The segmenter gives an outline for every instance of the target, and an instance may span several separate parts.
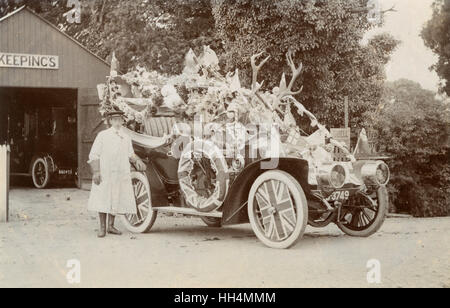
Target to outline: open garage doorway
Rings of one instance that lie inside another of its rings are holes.
[[[0,143],[8,143],[11,147],[11,183],[22,185],[27,183],[37,188],[46,188],[50,186],[71,185],[75,188],[77,177],[78,154],[77,147],[77,89],[14,88],[10,87],[2,87],[0,91]]]

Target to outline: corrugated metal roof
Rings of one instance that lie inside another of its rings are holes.
[[[62,31],[60,29],[44,18],[42,17],[31,9],[24,5],[18,9],[8,14],[1,18],[0,19],[0,23],[5,20],[12,17],[13,16],[24,10],[26,10],[31,13],[37,17],[42,21],[49,25],[58,31],[86,51],[109,67],[111,65],[108,63],[103,59],[91,51],[79,42],[69,35]]]

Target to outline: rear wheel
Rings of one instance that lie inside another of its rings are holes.
[[[32,180],[35,187],[39,189],[42,189],[47,188],[50,182],[50,172],[48,163],[45,158],[39,157],[33,161],[31,171],[32,169]]]
[[[187,203],[198,211],[206,213],[216,210],[222,206],[228,191],[229,180],[229,176],[227,163],[222,151],[213,142],[198,140],[187,145],[183,152],[179,161],[178,176],[180,188],[184,195]]]
[[[258,239],[267,246],[272,248],[285,249],[292,246],[303,236],[308,220],[308,209],[306,197],[301,186],[296,179],[286,172],[275,170],[266,172],[257,178],[252,187],[249,195],[248,208],[248,213],[251,225]]]
[[[154,224],[157,217],[157,211],[152,210],[150,186],[146,177],[144,174],[137,172],[132,172],[131,176],[136,202],[136,206],[137,214],[133,214],[122,216],[122,222],[127,230],[133,233],[144,233],[149,232]]]
[[[356,237],[368,237],[379,231],[385,220],[388,210],[389,203],[388,198],[388,193],[386,187],[384,186],[378,188],[376,194],[376,198],[371,198],[370,196],[360,193],[354,197],[346,204],[342,207],[341,214],[339,218],[338,226],[345,234]]]

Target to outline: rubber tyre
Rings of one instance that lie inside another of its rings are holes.
[[[38,189],[44,189],[48,187],[50,183],[51,177],[51,176],[48,163],[45,158],[39,157],[35,159],[34,159],[31,166],[31,172],[33,185]],[[43,171],[45,175],[44,174],[44,179],[43,181],[38,179],[38,174],[37,174],[39,166],[43,166],[44,170]]]
[[[129,215],[121,216],[122,223],[127,230],[132,233],[146,233],[150,231],[154,224],[156,220],[157,216],[157,211],[152,211],[151,197],[151,193],[150,186],[148,180],[144,174],[139,172],[132,172],[131,176],[136,200],[137,210],[143,217],[142,211],[138,206],[143,206],[147,207],[147,215],[142,223],[138,224],[134,224],[130,221],[138,215]],[[142,198],[145,201],[138,201],[138,197]],[[140,196],[136,195],[139,194]]]
[[[360,231],[351,230],[344,224],[339,222],[337,225],[341,231],[350,236],[355,237],[369,237],[379,231],[383,224],[386,218],[388,212],[389,202],[388,192],[386,186],[381,186],[383,187],[378,188],[377,193],[378,211],[375,218],[371,224],[365,229]]]
[[[301,186],[295,178],[286,172],[278,170],[273,170],[264,173],[258,177],[253,184],[249,194],[248,207],[248,214],[252,228],[259,240],[268,247],[278,249],[286,249],[291,247],[297,243],[302,237],[308,223],[308,210],[307,199]],[[294,208],[296,211],[296,221],[294,229],[290,235],[285,239],[281,241],[275,241],[266,237],[256,216],[255,207],[257,206],[255,200],[258,189],[266,182],[273,180],[279,181],[286,185],[293,200]]]

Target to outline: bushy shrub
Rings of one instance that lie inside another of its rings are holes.
[[[386,85],[385,94],[385,102],[370,116],[372,127],[378,132],[377,143],[384,152],[393,158],[389,162],[392,178],[389,189],[392,203],[397,212],[407,212],[415,216],[422,217],[445,216],[450,214],[450,150],[449,134],[450,120],[449,105],[436,99],[433,92],[422,89],[419,84],[406,80],[400,80]]]

